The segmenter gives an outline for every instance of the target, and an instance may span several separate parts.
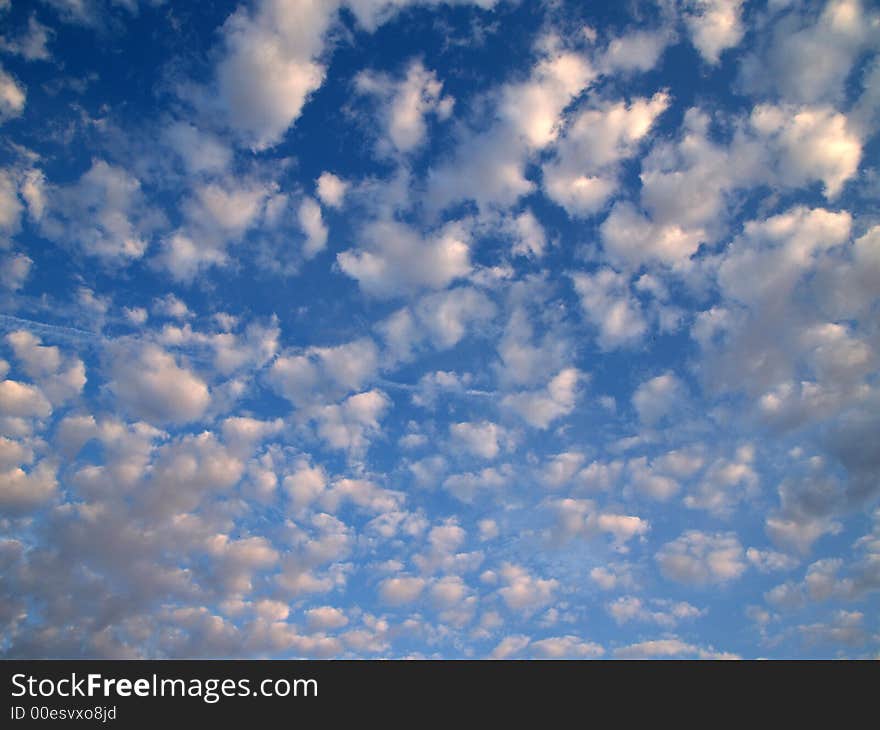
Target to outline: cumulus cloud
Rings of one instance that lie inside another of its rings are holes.
[[[551,603],[560,583],[555,579],[545,579],[532,575],[525,567],[509,563],[505,563],[501,568],[499,572],[504,585],[497,591],[504,602],[511,610],[528,614],[533,612]]]
[[[571,413],[575,407],[578,395],[578,384],[584,380],[583,374],[575,368],[566,368],[554,376],[547,384],[545,388],[534,391],[524,391],[505,396],[501,403],[515,412],[534,428],[545,429],[554,421]]]
[[[405,154],[414,151],[424,142],[427,134],[427,116],[432,115],[443,121],[451,114],[454,101],[449,95],[443,95],[443,86],[434,72],[426,69],[420,61],[415,61],[408,67],[404,78],[398,81],[385,75],[362,71],[355,79],[355,87],[361,93],[376,97],[383,126],[383,134],[378,143],[379,152],[389,153],[393,152]]]
[[[742,21],[743,0],[693,0],[688,6],[685,15],[685,20],[693,43],[704,60],[711,64],[717,64],[722,53],[726,50],[737,46],[741,41],[745,31]]]
[[[411,603],[417,599],[425,588],[425,580],[418,577],[397,577],[385,579],[379,586],[379,593],[382,600],[391,605],[396,606]]]
[[[47,45],[55,34],[48,27],[39,22],[35,14],[28,18],[27,28],[13,37],[0,36],[0,46],[5,52],[20,56],[29,61],[47,61],[52,57]]]
[[[665,373],[640,384],[633,395],[632,401],[640,420],[647,425],[652,426],[659,422],[674,409],[680,408],[682,402],[686,396],[684,385],[678,377],[671,373]]]
[[[485,459],[495,459],[502,448],[498,441],[504,437],[504,430],[496,424],[488,421],[470,422],[454,423],[450,425],[450,434],[457,445],[473,455]]]
[[[547,504],[556,517],[557,536],[564,538],[581,537],[592,538],[599,534],[604,533],[612,537],[617,547],[622,549],[629,540],[647,533],[650,528],[649,522],[637,516],[599,510],[593,500],[565,498],[566,499],[552,500]]]
[[[544,186],[550,198],[564,207],[573,216],[587,216],[599,212],[617,189],[618,163],[632,156],[637,152],[639,144],[649,132],[657,117],[665,111],[669,104],[669,96],[661,92],[650,98],[636,98],[628,104],[622,101],[602,104],[581,110],[567,126],[560,141],[555,147],[555,159],[543,166]]]
[[[880,595],[878,475],[880,232],[868,202],[876,197],[877,11],[862,0],[750,4],[736,0],[689,0],[650,11],[594,8],[595,28],[572,22],[575,3],[538,4],[533,32],[521,33],[522,13],[494,12],[496,0],[253,0],[213,29],[175,17],[184,48],[168,59],[170,74],[131,66],[142,87],[157,91],[146,114],[139,93],[110,98],[100,78],[105,57],[84,44],[73,77],[44,78],[47,60],[71,69],[59,22],[108,38],[147,6],[134,0],[50,0],[51,10],[13,14],[1,37],[0,118],[9,137],[0,178],[0,590],[2,654],[9,657],[302,657],[735,658],[704,638],[721,626],[749,656],[868,656],[877,633],[872,611]],[[425,31],[417,57],[371,34],[386,23],[389,34]],[[696,66],[686,83],[676,71],[687,58]]]
[[[111,389],[122,405],[134,415],[154,423],[187,423],[198,419],[203,416],[211,401],[211,394],[207,384],[195,373],[179,364],[174,356],[155,345],[149,344],[136,348],[121,347],[110,353]]]
[[[8,120],[20,116],[24,109],[26,101],[26,90],[16,81],[14,77],[0,67],[0,124]]]
[[[747,568],[744,558],[743,549],[735,533],[705,533],[698,530],[689,530],[674,540],[665,544],[655,556],[661,571],[665,577],[676,582],[696,585],[723,584],[739,578]]]
[[[603,349],[610,350],[635,344],[643,337],[647,330],[647,325],[640,303],[630,290],[626,276],[606,267],[599,270],[592,274],[578,273],[571,277],[585,314],[598,331],[597,341]]]
[[[9,334],[6,339],[12,348],[16,358],[21,362],[24,372],[38,383],[42,391],[55,406],[60,405],[81,393],[86,383],[85,364],[78,358],[62,358],[59,348],[52,346],[43,346],[39,338],[27,331],[20,330]]]
[[[861,158],[861,140],[849,127],[847,117],[830,107],[783,107],[768,105],[759,105],[753,110],[750,119],[752,126],[770,145],[778,153],[778,175],[783,184],[794,187],[816,180],[822,180],[826,197],[834,198],[839,195],[845,182],[855,175]]]
[[[33,260],[25,254],[19,253],[3,257],[0,261],[0,285],[9,290],[17,290],[23,287],[30,273],[33,264]]]
[[[497,99],[498,121],[489,132],[465,132],[452,159],[432,169],[428,179],[428,195],[433,205],[441,209],[460,200],[473,200],[483,209],[508,206],[532,190],[533,184],[524,177],[524,163],[532,152],[545,147],[557,139],[561,128],[561,117],[566,106],[597,76],[587,59],[576,53],[550,49],[534,66],[528,79],[508,84],[500,92]]]
[[[268,380],[278,392],[296,406],[326,402],[360,389],[373,378],[378,367],[379,351],[374,341],[367,336],[350,342],[327,347],[312,347],[300,354],[294,352],[283,354],[276,358],[269,369]]]
[[[298,211],[298,219],[301,227],[306,236],[306,241],[304,247],[304,253],[307,258],[311,258],[319,252],[326,246],[328,231],[321,214],[320,206],[312,198],[305,198],[300,205]]]
[[[757,46],[743,61],[740,71],[740,81],[747,90],[767,95],[774,94],[793,103],[837,102],[844,93],[846,79],[853,65],[862,53],[874,43],[877,13],[858,0],[830,0],[824,4],[796,3],[776,4],[768,12],[769,31],[761,35]]]
[[[391,298],[423,289],[441,289],[471,271],[469,243],[467,233],[460,226],[452,224],[425,237],[409,226],[391,221],[377,221],[367,225],[362,232],[363,247],[342,251],[337,256],[338,264],[344,273],[357,280],[362,290],[369,295],[381,298]]]
[[[231,125],[246,142],[259,150],[278,143],[291,125],[298,119],[308,98],[324,82],[325,68],[320,59],[324,46],[324,37],[336,12],[338,2],[263,0],[252,10],[243,6],[228,18],[223,28],[224,54],[217,68],[218,91]]]
[[[324,171],[319,177],[317,181],[317,195],[321,202],[325,205],[332,208],[338,208],[342,206],[348,186],[346,182],[337,176],[330,172]]]
[[[313,417],[317,424],[318,434],[333,448],[358,453],[366,449],[371,438],[381,433],[380,420],[391,405],[390,399],[380,390],[371,390],[350,396],[340,404],[319,407],[313,411]]]
[[[122,263],[143,257],[149,245],[152,234],[162,221],[162,215],[148,204],[139,180],[123,168],[96,159],[76,183],[51,189],[47,213],[41,222],[42,230],[47,237],[62,244],[75,243],[86,253],[112,263]]]

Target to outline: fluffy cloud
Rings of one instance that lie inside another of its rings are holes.
[[[431,170],[428,181],[430,200],[435,207],[442,208],[462,200],[474,200],[482,209],[509,206],[534,187],[524,176],[524,160],[534,151],[541,149],[557,139],[561,126],[561,116],[564,109],[596,76],[587,59],[579,54],[551,49],[536,64],[527,80],[509,84],[500,91],[497,101],[498,123],[488,132],[465,133],[453,158]]]
[[[259,150],[276,144],[299,116],[309,96],[323,83],[326,68],[318,61],[324,46],[324,38],[337,9],[337,2],[316,2],[312,0],[262,0],[252,11],[242,5],[224,24],[224,55],[217,68],[217,81],[220,97],[232,126],[248,144]]]
[[[711,64],[718,64],[721,52],[739,45],[745,32],[741,17],[743,0],[692,0],[686,12],[685,19],[693,43],[705,61]]]
[[[253,0],[211,26],[174,16],[182,47],[165,60],[166,73],[130,66],[151,99],[106,83],[105,54],[80,43],[76,78],[46,72],[42,59],[69,68],[69,32],[114,38],[135,20],[148,31],[169,19],[134,0],[51,0],[49,10],[10,15],[0,45],[10,58],[0,77],[0,118],[9,137],[0,178],[0,621],[3,656],[476,657],[544,658],[637,657],[733,658],[704,637],[721,631],[749,656],[870,656],[877,633],[879,414],[880,229],[868,205],[877,191],[878,13],[861,0],[751,4],[735,0],[666,1],[650,12],[592,7],[589,28],[575,1],[538,4],[527,13],[495,12],[496,0]],[[417,28],[426,41],[418,55],[384,39]]]
[[[398,577],[385,579],[379,586],[379,593],[382,600],[391,605],[396,606],[411,603],[417,599],[425,588],[425,580],[418,577]]]
[[[805,103],[821,101],[838,101],[844,92],[846,78],[861,53],[875,43],[877,14],[859,0],[831,0],[822,4],[796,2],[775,4],[768,9],[769,32],[763,33],[758,42],[758,47],[745,58],[740,70],[741,83],[747,90],[765,94],[777,94],[787,101]]]
[[[8,334],[6,340],[11,346],[16,358],[20,361],[26,374],[38,383],[42,391],[55,406],[60,405],[81,393],[86,383],[85,366],[80,358],[69,358],[65,361],[57,347],[41,345],[41,340],[29,332],[22,330]]]
[[[572,276],[575,290],[579,296],[584,313],[598,330],[598,343],[604,349],[609,350],[634,344],[640,340],[647,331],[647,325],[639,302],[632,294],[629,288],[627,277],[609,268],[603,268],[592,274],[579,273]]]
[[[31,258],[24,254],[19,253],[13,255],[7,256],[0,260],[0,285],[9,290],[17,290],[23,287],[30,273],[33,262]]]
[[[313,347],[300,354],[283,354],[274,360],[268,374],[269,381],[277,391],[295,405],[299,406],[333,400],[352,391],[360,389],[372,379],[378,366],[379,351],[372,338],[365,337],[350,342],[328,347]]]
[[[306,236],[304,252],[307,258],[311,258],[323,249],[326,245],[328,233],[327,228],[322,218],[320,207],[312,198],[304,198],[298,210],[298,219],[301,227]]]
[[[76,243],[88,254],[112,262],[119,263],[141,258],[146,252],[152,233],[162,221],[162,216],[148,205],[139,180],[124,169],[101,160],[93,160],[90,168],[73,184],[51,190],[48,212],[41,222],[46,236],[63,244]]]
[[[348,186],[346,182],[332,173],[325,171],[319,177],[317,181],[317,193],[318,197],[323,204],[332,208],[339,208],[343,203]]]
[[[51,414],[52,410],[50,403],[40,389],[32,385],[13,380],[7,379],[0,381],[0,411],[5,415],[16,417],[45,417]]]
[[[637,516],[621,514],[613,512],[604,512],[598,509],[592,500],[567,498],[549,501],[549,506],[556,517],[557,536],[564,538],[579,537],[591,538],[600,533],[611,535],[617,546],[621,549],[630,539],[645,534],[650,530],[649,522]]]
[[[498,440],[504,436],[504,430],[496,424],[488,421],[470,423],[468,422],[450,424],[450,433],[455,443],[473,455],[485,459],[493,459],[498,456],[501,448]]]
[[[5,52],[21,56],[24,60],[33,61],[40,60],[45,61],[50,59],[51,55],[46,45],[55,34],[48,27],[39,22],[35,15],[28,17],[27,29],[14,38],[0,37],[0,46]]]
[[[21,115],[24,109],[26,101],[26,92],[12,76],[0,67],[0,123]]]
[[[382,391],[372,390],[350,396],[340,404],[320,407],[313,411],[313,417],[317,423],[318,433],[332,448],[359,453],[368,447],[370,438],[380,433],[380,420],[391,404],[390,400]]]
[[[689,530],[676,539],[664,545],[655,557],[663,575],[669,579],[680,583],[697,585],[716,584],[723,584],[739,578],[747,568],[742,547],[734,533],[722,533],[710,534],[695,530]]]
[[[665,111],[669,104],[669,96],[659,92],[652,99],[638,98],[627,104],[623,102],[607,103],[580,111],[566,128],[563,137],[555,149],[555,159],[543,166],[544,185],[550,198],[564,207],[573,216],[587,216],[601,210],[617,189],[618,163],[636,153],[639,144],[649,132],[657,117]]]
[[[148,421],[158,423],[185,423],[199,419],[206,411],[211,401],[210,391],[206,383],[195,373],[179,365],[174,356],[155,345],[146,345],[135,349],[121,347],[111,354],[111,377],[110,388],[123,406],[133,414]]]
[[[571,413],[575,407],[578,395],[578,385],[583,379],[583,374],[575,368],[566,368],[553,377],[542,390],[524,391],[506,396],[501,403],[514,411],[529,424],[536,428],[545,429],[554,421]]]
[[[651,426],[655,425],[674,409],[679,408],[686,395],[683,383],[673,373],[667,373],[641,383],[636,390],[633,396],[632,401],[640,420],[647,425]]]
[[[393,221],[377,221],[366,226],[362,232],[363,248],[345,250],[337,255],[337,260],[342,271],[356,280],[364,292],[375,297],[388,298],[423,289],[442,289],[457,278],[465,276],[471,269],[468,237],[460,226],[450,225],[426,237],[409,227]]]
[[[861,141],[849,127],[847,117],[830,107],[783,107],[761,104],[752,111],[750,121],[753,128],[767,141],[778,156],[778,176],[783,185],[795,187],[817,179],[823,182],[826,197],[833,198],[839,195],[845,182],[855,175],[861,158]]]
[[[377,97],[384,128],[384,135],[379,141],[379,152],[409,153],[419,147],[425,140],[427,133],[426,117],[430,114],[441,120],[446,119],[452,111],[453,98],[443,95],[442,86],[435,73],[426,69],[421,62],[417,61],[409,66],[403,79],[398,82],[383,75],[366,72],[359,74],[355,81],[355,86],[360,93]]]
[[[532,575],[525,567],[509,563],[505,563],[500,570],[500,576],[505,585],[497,591],[510,610],[529,614],[551,603],[560,583],[554,579],[545,579]]]

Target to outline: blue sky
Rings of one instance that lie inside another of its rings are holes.
[[[560,658],[877,657],[880,640],[880,449],[880,218],[877,213],[880,100],[880,12],[858,0],[659,0],[619,3],[507,0],[267,0],[185,3],[138,0],[0,0],[0,652],[9,657],[324,657]]]

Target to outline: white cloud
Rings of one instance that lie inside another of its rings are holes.
[[[360,93],[376,96],[379,104],[379,113],[384,129],[384,135],[379,141],[379,152],[394,152],[406,154],[413,151],[423,144],[427,135],[426,117],[431,114],[442,121],[452,113],[453,98],[443,95],[443,88],[435,73],[425,68],[420,60],[410,64],[403,79],[398,81],[385,75],[362,71],[355,79],[355,86]]]
[[[306,460],[299,460],[296,465],[296,470],[285,477],[283,483],[285,490],[289,493],[294,509],[300,509],[314,502],[323,492],[326,488],[328,483],[328,476],[321,465],[313,466]]]
[[[687,643],[676,637],[650,640],[637,643],[616,649],[614,653],[617,658],[626,659],[643,659],[676,657],[684,655],[702,659],[716,660],[721,659],[739,659],[737,655],[727,652],[718,652],[711,648],[707,649]]]
[[[634,393],[632,401],[641,422],[649,426],[654,426],[670,413],[681,408],[687,396],[684,385],[680,379],[672,373],[666,373],[641,383]]]
[[[33,262],[31,258],[21,252],[13,255],[4,256],[0,261],[0,286],[13,291],[21,289],[29,276]]]
[[[353,395],[344,400],[341,404],[318,407],[312,411],[312,416],[317,422],[319,435],[333,448],[359,454],[367,448],[370,439],[381,432],[380,420],[391,405],[391,401],[382,391],[372,390]]]
[[[345,250],[336,257],[343,272],[357,280],[362,290],[369,295],[381,298],[389,298],[410,293],[424,288],[442,289],[454,280],[469,273],[471,269],[468,237],[459,225],[452,224],[426,237],[406,225],[391,221],[377,221],[366,225],[362,232],[363,248]]]
[[[585,314],[597,329],[599,333],[597,340],[602,349],[610,350],[635,344],[642,339],[647,330],[647,325],[638,300],[630,293],[628,277],[609,268],[603,268],[592,274],[578,273],[571,276]]]
[[[747,568],[742,547],[735,533],[720,533],[712,534],[690,529],[674,540],[662,546],[655,557],[664,576],[673,581],[685,584],[699,585],[727,583],[740,577]]]
[[[0,47],[5,52],[17,55],[29,61],[41,60],[46,61],[52,57],[46,45],[54,35],[52,31],[37,20],[36,15],[31,15],[28,20],[27,30],[12,38],[0,37]]]
[[[508,483],[511,478],[507,470],[503,468],[499,469],[488,467],[477,472],[453,474],[443,481],[443,488],[461,501],[467,503],[473,502],[480,490],[497,491]]]
[[[321,202],[325,205],[332,208],[340,208],[343,204],[346,192],[348,188],[348,183],[332,173],[325,171],[319,177],[317,181],[317,195]]]
[[[20,330],[7,335],[6,340],[12,347],[16,357],[22,364],[25,372],[38,383],[42,391],[54,405],[58,406],[80,394],[86,384],[85,366],[79,358],[68,358],[64,362],[58,348],[53,346],[42,346],[41,340],[28,331]]]
[[[327,629],[337,629],[345,626],[349,623],[349,619],[341,609],[329,606],[323,606],[306,610],[306,617],[307,623],[310,628],[322,630]]]
[[[729,516],[739,502],[746,501],[757,493],[759,478],[755,468],[755,450],[753,445],[747,444],[738,448],[734,458],[730,459],[720,458],[710,465],[701,479],[694,493],[686,496],[683,503],[688,507],[704,509],[718,516]]]
[[[312,347],[300,354],[293,353],[283,354],[276,358],[269,370],[268,380],[278,392],[295,405],[300,406],[334,400],[354,390],[360,389],[372,379],[377,369],[379,354],[377,346],[371,338],[365,337],[331,347]]]
[[[668,94],[660,92],[650,98],[636,98],[628,104],[624,102],[607,102],[578,111],[566,129],[556,149],[554,159],[543,166],[544,186],[550,198],[564,207],[569,214],[575,216],[588,216],[599,212],[618,188],[618,163],[635,155],[640,142],[646,137],[658,116],[664,112],[670,103]]]
[[[711,64],[717,64],[723,51],[738,46],[745,32],[741,17],[743,0],[691,0],[685,13],[685,21],[691,35],[691,40],[705,61]]]
[[[495,648],[491,654],[491,658],[496,659],[506,659],[519,653],[525,649],[530,644],[530,637],[523,635],[513,635],[504,638]]]
[[[659,501],[666,501],[672,498],[681,488],[677,480],[658,472],[655,462],[648,466],[647,457],[640,457],[627,462],[627,473],[630,481],[638,492]]]
[[[684,620],[694,619],[705,614],[705,612],[686,602],[677,602],[660,599],[652,599],[647,602],[635,596],[623,596],[606,605],[606,610],[619,625],[632,621],[655,623],[666,628],[671,628]]]
[[[304,198],[298,209],[298,219],[301,227],[306,236],[306,240],[303,251],[306,258],[311,258],[325,248],[328,234],[327,228],[322,218],[320,206],[311,198]]]
[[[618,548],[623,548],[629,540],[646,534],[650,528],[649,522],[637,516],[621,514],[609,511],[600,511],[592,500],[565,498],[549,501],[548,505],[556,518],[556,530],[552,537],[570,538],[577,537],[593,538],[601,532],[612,536]]]
[[[0,124],[10,119],[20,116],[24,109],[26,101],[26,90],[9,74],[0,67]]]
[[[630,203],[620,202],[615,204],[610,214],[600,227],[600,232],[606,251],[613,261],[636,267],[643,263],[655,261],[668,264],[675,264],[687,260],[696,252],[705,235],[702,229],[687,229],[675,224],[657,224],[642,214]]]
[[[665,31],[646,31],[636,30],[612,39],[602,56],[601,65],[603,69],[610,73],[621,72],[625,73],[640,72],[646,72],[655,67],[671,38],[669,33]]]
[[[20,223],[23,207],[16,189],[16,181],[12,170],[0,170],[0,234],[8,235],[17,233],[20,228]],[[0,238],[0,246],[5,248],[9,245],[4,239]]]
[[[217,68],[217,80],[220,98],[232,126],[245,142],[257,149],[263,149],[277,144],[291,125],[298,119],[308,98],[324,82],[325,68],[318,60],[324,49],[324,37],[337,10],[337,1],[321,2],[317,0],[261,0],[253,10],[242,5],[223,25],[225,53]]]
[[[154,299],[151,308],[152,314],[179,320],[185,320],[194,316],[187,306],[185,302],[171,292],[163,297]]]
[[[758,45],[743,61],[740,71],[741,82],[748,91],[766,94],[778,94],[783,100],[798,103],[810,103],[822,101],[838,102],[844,94],[847,77],[861,53],[875,43],[878,14],[858,0],[830,0],[821,6],[813,3],[780,3],[771,9],[771,27],[761,35]]]
[[[29,384],[7,379],[0,381],[0,413],[7,416],[26,418],[44,418],[50,415],[52,411],[51,405],[39,388]]]
[[[211,395],[207,385],[198,375],[178,364],[173,356],[156,345],[148,344],[134,349],[123,346],[111,351],[111,377],[110,388],[124,407],[137,416],[151,422],[162,423],[184,423],[197,420],[203,416],[211,401]]]
[[[473,455],[487,460],[496,458],[500,452],[501,448],[499,441],[504,439],[504,430],[497,424],[487,421],[471,422],[454,423],[450,425],[449,430],[454,442],[459,446]]]
[[[394,606],[398,606],[411,603],[417,599],[425,588],[426,582],[423,578],[403,576],[405,577],[387,578],[381,582],[379,588],[379,593],[381,600],[390,605]]]
[[[574,368],[567,368],[562,370],[551,379],[544,388],[532,391],[524,391],[505,396],[501,404],[513,410],[528,423],[536,428],[546,429],[556,420],[571,413],[574,409],[578,399],[578,384],[584,380],[584,374]]]
[[[428,178],[428,197],[434,207],[440,210],[461,200],[474,200],[482,210],[512,205],[520,197],[531,191],[534,185],[524,177],[524,162],[534,152],[553,142],[559,136],[564,108],[594,79],[596,75],[586,58],[579,54],[550,48],[543,53],[527,80],[508,84],[499,93],[497,103],[499,121],[487,132],[469,132],[462,135],[459,146],[452,159],[431,169]]]
[[[845,182],[856,175],[861,157],[861,140],[850,128],[846,116],[829,107],[803,107],[760,105],[753,109],[750,120],[752,126],[778,156],[777,174],[781,183],[788,187],[798,187],[815,180],[823,181],[825,197],[832,199],[839,195]]]
[[[163,132],[166,143],[180,156],[189,172],[194,174],[223,172],[228,168],[232,160],[232,151],[219,137],[188,122],[182,121],[175,121],[167,126]]]
[[[18,513],[35,508],[46,502],[55,494],[57,487],[56,470],[54,465],[44,459],[28,471],[18,467],[4,471],[0,471],[0,511]]]
[[[40,221],[44,235],[62,244],[77,243],[85,253],[111,262],[124,263],[141,258],[146,252],[152,233],[162,221],[161,214],[150,207],[142,190],[140,181],[124,169],[96,159],[76,183],[51,189],[47,215]]]
[[[439,349],[447,349],[453,347],[466,336],[469,328],[476,329],[490,321],[496,312],[495,306],[484,293],[470,287],[457,287],[444,292],[428,295],[422,298],[415,307],[415,313],[420,326],[419,331],[425,331],[434,344]]]
[[[531,642],[530,651],[533,656],[548,659],[577,658],[595,658],[603,656],[605,651],[602,646],[594,642],[585,641],[576,636],[568,635],[557,637],[549,637]]]
[[[504,563],[498,572],[505,585],[497,591],[509,609],[529,615],[552,602],[555,593],[561,584],[555,579],[545,579],[532,575],[525,567],[509,563]]]

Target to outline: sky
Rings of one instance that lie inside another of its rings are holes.
[[[156,0],[0,0],[0,655],[5,657],[542,658],[879,658],[880,646],[880,8],[866,0],[650,0],[622,2],[539,0],[270,0],[175,2]]]

